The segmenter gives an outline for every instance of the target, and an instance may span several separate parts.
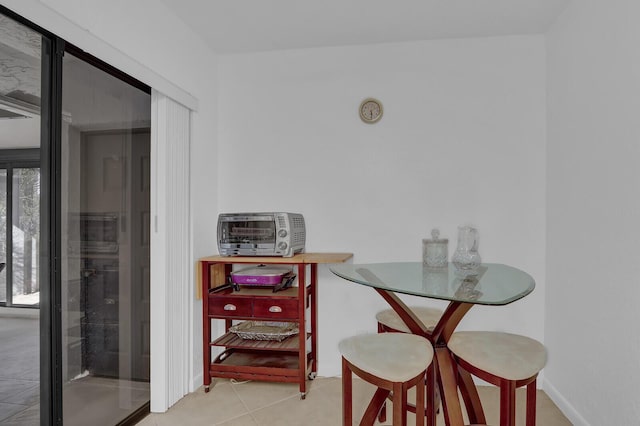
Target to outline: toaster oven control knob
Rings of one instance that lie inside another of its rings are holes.
[[[278,233],[278,236],[281,238],[283,238],[287,236],[287,231],[285,229],[281,229]]]
[[[287,243],[285,242],[281,242],[278,244],[278,248],[281,250],[286,250],[287,246]]]

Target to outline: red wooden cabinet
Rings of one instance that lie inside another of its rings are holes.
[[[341,263],[353,256],[349,253],[303,253],[288,258],[278,257],[228,257],[214,256],[200,259],[199,268],[203,307],[203,344],[204,388],[208,393],[212,377],[299,383],[301,398],[305,399],[307,378],[314,379],[317,372],[317,265],[324,263]],[[241,287],[240,291],[222,287],[227,283],[234,264],[281,264],[292,265],[297,276],[297,286],[274,293],[271,288]],[[272,341],[246,340],[228,331],[232,325],[243,320],[298,322],[299,333],[280,342]],[[212,321],[223,320],[225,333],[220,336],[212,336]],[[212,347],[222,347],[222,353],[212,359]]]

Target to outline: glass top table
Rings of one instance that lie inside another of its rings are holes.
[[[486,305],[506,305],[524,297],[533,291],[535,287],[535,281],[529,274],[516,268],[501,264],[482,264],[474,275],[463,276],[458,273],[452,264],[440,269],[424,267],[421,262],[402,262],[398,263],[350,264],[335,265],[330,268],[333,273],[341,278],[364,285],[393,292],[443,300]]]
[[[424,267],[421,262],[402,262],[398,263],[348,264],[333,265],[330,270],[336,275],[346,280],[373,288],[381,295],[400,317],[412,333],[426,337],[434,346],[435,382],[440,390],[445,424],[449,426],[460,426],[464,424],[458,389],[465,400],[465,405],[469,421],[473,424],[485,424],[486,420],[476,387],[469,373],[458,367],[455,359],[447,347],[448,342],[455,329],[468,311],[475,305],[499,306],[514,302],[530,294],[535,289],[535,281],[529,274],[516,268],[501,264],[482,264],[473,275],[460,275],[451,263],[447,268],[437,269]],[[398,297],[397,293],[450,301],[435,327],[427,327],[403,301]],[[378,389],[379,398],[374,397],[366,412],[377,413],[382,407],[382,403],[374,404],[374,400],[384,402],[385,390]],[[428,426],[435,425],[435,408],[426,409]]]

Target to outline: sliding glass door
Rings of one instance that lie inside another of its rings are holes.
[[[150,92],[128,83],[88,61],[83,54],[67,51],[63,58],[62,77],[61,200],[61,297],[62,343],[63,419],[64,425],[114,425],[132,415],[149,402],[149,254],[150,160]]]
[[[136,418],[148,411],[150,395],[149,297],[150,231],[150,135],[151,109],[150,88],[10,11],[0,5],[0,366],[0,424],[43,425],[99,425],[133,424]]]

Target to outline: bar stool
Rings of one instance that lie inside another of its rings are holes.
[[[376,313],[376,319],[378,323],[378,331],[379,333],[391,331],[407,333],[411,333],[409,329],[396,312],[392,309],[387,309]],[[436,325],[443,313],[442,310],[434,308],[413,306],[410,309],[428,329],[433,329]]]
[[[377,313],[376,317],[378,328],[378,333],[392,332],[411,333],[410,330],[394,309],[387,309]],[[442,310],[434,308],[418,306],[413,306],[409,308],[427,328],[429,330],[433,330],[443,314]],[[378,420],[382,422],[386,421],[386,403],[382,408],[379,415]],[[438,407],[440,403],[439,389],[435,389],[434,405]]]
[[[410,334],[396,333],[385,333],[381,334],[364,334],[355,336],[342,340],[338,345],[342,358],[343,420],[343,426],[352,426],[352,372],[362,379],[378,387],[393,393],[393,426],[407,425],[407,390],[416,385],[416,425],[420,426],[424,425],[425,405],[425,378],[433,358],[433,349],[429,341],[422,337]],[[377,412],[366,414],[361,423],[367,424],[374,422]],[[427,392],[433,392],[433,384],[427,388]]]
[[[454,332],[448,343],[448,347],[461,367],[470,373],[500,388],[500,426],[515,426],[515,391],[517,387],[527,386],[526,413],[526,426],[535,426],[536,412],[536,381],[538,373],[544,368],[547,358],[546,348],[536,340],[524,336],[500,332],[472,331]]]

